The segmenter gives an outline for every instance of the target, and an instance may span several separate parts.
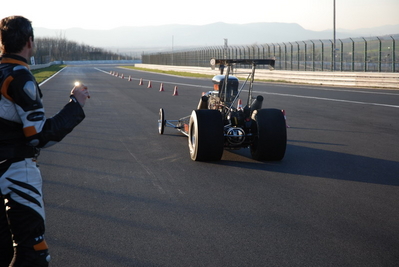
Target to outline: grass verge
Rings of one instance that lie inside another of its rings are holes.
[[[185,72],[172,71],[168,71],[156,69],[143,68],[131,66],[120,66],[123,68],[138,70],[150,72],[175,75],[187,77],[204,78],[209,78],[211,79],[215,76],[213,75],[201,74],[197,73]],[[294,83],[289,81],[281,80],[273,80],[255,79],[255,81],[259,82],[278,83]],[[246,80],[246,78],[238,77],[236,77],[240,80]]]
[[[184,72],[174,71],[168,71],[156,69],[141,68],[132,66],[120,66],[124,68],[138,70],[151,72],[158,73],[174,75],[187,77],[202,78],[210,78],[210,79],[214,77],[214,75],[201,74],[197,73]],[[45,68],[34,70],[31,71],[38,83],[40,83],[53,75],[65,67],[67,66],[65,65],[52,65],[52,66]],[[287,81],[281,80],[278,81],[274,80],[267,80],[255,79],[256,81],[261,82],[274,82],[287,83]],[[241,80],[245,80],[245,78],[238,78]]]
[[[173,71],[169,71],[154,69],[143,68],[131,66],[121,66],[121,67],[129,69],[139,70],[144,71],[158,73],[174,75],[187,77],[204,78],[212,78],[215,76],[213,75],[209,75],[196,73],[184,72]]]
[[[34,76],[35,77],[37,82],[40,83],[45,80],[47,79],[65,67],[67,65],[52,65],[52,66],[45,68],[33,70],[31,71]]]

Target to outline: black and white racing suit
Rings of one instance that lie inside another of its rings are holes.
[[[40,149],[54,144],[60,141],[78,125],[85,117],[83,110],[80,104],[72,96],[70,102],[57,114],[51,118],[46,118],[42,102],[42,93],[24,58],[14,55],[2,55],[0,66],[0,202],[0,267],[7,266],[48,266],[49,257],[47,244],[44,238],[45,226],[45,213],[43,204],[42,185],[42,180],[40,172],[35,161]]]

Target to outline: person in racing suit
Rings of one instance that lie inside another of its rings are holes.
[[[2,56],[0,66],[0,204],[0,267],[13,266],[48,266],[50,257],[44,236],[45,228],[45,213],[43,204],[42,185],[42,179],[36,161],[40,149],[54,144],[60,141],[69,133],[84,119],[85,115],[82,108],[89,95],[87,87],[80,85],[73,88],[70,95],[70,101],[53,117],[46,119],[42,102],[42,93],[27,63],[34,51],[33,30],[30,21],[20,16],[6,17],[0,21],[0,48]]]

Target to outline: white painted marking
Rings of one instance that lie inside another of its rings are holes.
[[[46,82],[50,80],[62,71],[68,67],[64,67],[64,68],[60,70],[56,73],[51,76],[47,79],[40,83],[39,86],[41,86],[46,83]]]
[[[378,106],[395,108],[399,108],[399,105],[393,105],[377,103],[367,102],[356,101],[337,99],[329,98],[315,97],[309,96],[305,96],[289,94],[274,93],[266,92],[259,92],[259,91],[255,93],[257,93],[273,95],[283,96],[300,98],[313,99],[317,100],[330,101],[339,102],[356,104],[369,105]]]
[[[380,106],[384,107],[395,108],[399,108],[399,105],[393,105],[377,103],[346,100],[339,99],[327,98],[307,96],[288,94],[275,93],[259,91],[253,91],[253,93],[265,94],[299,98],[312,99],[326,101],[330,101],[346,103],[366,105]],[[361,93],[370,94],[377,94],[392,95],[397,96],[399,95],[394,93],[380,92],[375,92],[345,89],[336,90],[331,88],[315,88],[307,86],[308,87],[300,87],[313,90],[323,90],[327,91],[346,92]],[[196,87],[197,88],[211,88],[208,86],[201,86],[197,85],[180,83],[176,83],[176,85]],[[109,73],[99,69],[95,68],[98,70],[105,73]],[[276,86],[288,86],[286,85],[273,85]],[[167,83],[162,81],[152,81],[155,82],[160,82]],[[241,92],[247,91],[246,89]]]

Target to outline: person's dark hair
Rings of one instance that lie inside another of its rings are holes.
[[[7,53],[17,53],[21,52],[23,48],[29,40],[31,36],[33,41],[33,29],[30,21],[22,16],[12,16],[4,18],[0,21],[0,52],[4,54]]]

